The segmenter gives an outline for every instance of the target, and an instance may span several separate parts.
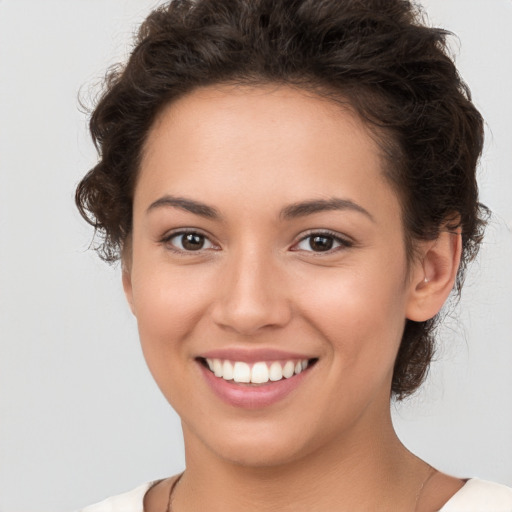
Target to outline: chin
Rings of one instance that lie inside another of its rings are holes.
[[[221,459],[234,465],[250,468],[268,468],[282,466],[300,459],[313,452],[315,448],[313,440],[314,434],[307,425],[300,425],[296,422],[256,421],[246,421],[228,425],[219,423],[206,431],[202,427],[193,434],[184,426],[184,433],[186,438],[192,436],[200,439],[201,443],[192,443],[195,446],[201,445],[211,456]]]
[[[238,466],[242,466],[248,468],[269,468],[282,466],[300,459],[302,455],[296,446],[291,446],[281,443],[261,443],[252,441],[253,442],[232,442],[227,446],[215,447],[218,451],[218,456],[222,458],[226,461]]]

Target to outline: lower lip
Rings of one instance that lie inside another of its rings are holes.
[[[282,400],[294,391],[303,382],[310,370],[310,367],[300,373],[295,375],[290,378],[284,378],[278,381],[270,381],[265,384],[254,385],[240,384],[217,377],[213,373],[198,362],[198,364],[206,381],[215,394],[224,402],[235,407],[247,409],[258,409],[268,407]]]

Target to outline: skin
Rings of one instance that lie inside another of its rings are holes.
[[[399,200],[383,174],[384,160],[363,122],[349,109],[291,87],[237,87],[227,85],[198,89],[163,109],[149,133],[135,190],[132,233],[125,249],[123,282],[127,298],[137,319],[144,356],[158,386],[182,419],[187,469],[174,495],[173,511],[237,511],[414,510],[420,488],[430,473],[429,467],[403,447],[392,428],[389,406],[393,367],[406,318],[421,321],[436,315],[452,288],[460,254],[460,236],[444,233],[436,241],[420,243],[418,259],[407,262]],[[196,357],[213,348],[277,348],[318,358],[298,388],[278,403],[253,411],[223,403],[207,386]],[[419,510],[437,510],[463,483],[437,473],[422,492]],[[288,217],[282,212],[303,201],[330,201],[335,197],[344,200],[343,207]],[[146,511],[165,509],[170,481],[164,481],[147,493]],[[168,197],[183,198],[215,209],[219,218],[208,217],[167,201]],[[188,230],[204,235],[204,247],[199,251],[184,250],[179,234]],[[309,235],[328,230],[334,248],[323,253],[311,249]]]

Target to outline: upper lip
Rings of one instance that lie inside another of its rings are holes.
[[[314,356],[293,352],[267,348],[228,348],[224,349],[216,349],[201,353],[198,357],[205,359],[215,359],[244,362],[249,363],[254,363],[262,361],[293,360],[308,360],[314,358]]]

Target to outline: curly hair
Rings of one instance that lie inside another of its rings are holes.
[[[100,238],[96,248],[105,261],[116,261],[131,230],[134,187],[146,138],[155,118],[164,106],[198,87],[224,83],[253,85],[275,83],[294,86],[349,103],[366,123],[385,152],[387,163],[384,171],[401,201],[408,259],[414,257],[414,240],[436,239],[441,229],[460,229],[462,233],[462,257],[455,288],[460,291],[468,262],[476,255],[482,239],[487,210],[478,200],[476,169],[483,144],[483,119],[471,101],[470,91],[459,75],[447,47],[448,31],[428,26],[418,5],[406,0],[175,0],[154,10],[141,25],[129,62],[108,70],[102,95],[90,119],[90,130],[100,159],[79,184],[76,193],[76,203],[82,215],[95,229]],[[414,392],[424,380],[434,353],[436,317],[423,323],[407,320],[395,365],[391,393],[399,400]]]

